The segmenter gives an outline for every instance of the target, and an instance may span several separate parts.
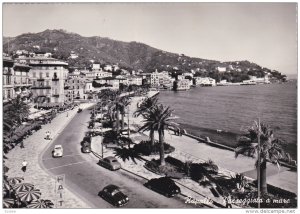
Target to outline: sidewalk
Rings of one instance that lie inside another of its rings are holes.
[[[237,173],[243,173],[251,178],[256,179],[255,159],[245,156],[241,155],[235,158],[234,152],[227,150],[213,147],[204,143],[201,143],[196,140],[184,135],[180,136],[173,135],[173,131],[165,131],[165,141],[175,147],[177,152],[182,152],[190,156],[197,158],[201,160],[206,161],[210,159],[214,161],[223,171],[231,171],[232,174]],[[277,166],[269,163],[267,165],[267,183],[272,185],[289,191],[297,194],[298,187],[297,178],[297,172],[289,170],[288,168],[281,166],[278,170]],[[143,119],[141,117],[135,118],[131,116],[130,119],[131,123],[136,124],[142,124]],[[143,97],[137,97],[132,100],[131,108],[135,111],[137,107],[136,106],[137,102]],[[155,138],[158,139],[158,135],[159,134],[155,133]],[[145,132],[143,133],[149,136],[149,132]]]
[[[165,141],[175,147],[177,151],[181,151],[185,153],[189,154],[193,156],[206,161],[210,159],[214,161],[220,168],[227,169],[233,172],[242,173],[250,177],[249,171],[256,172],[254,164],[255,164],[255,159],[241,155],[237,158],[234,157],[234,152],[210,146],[204,143],[200,143],[196,140],[186,136],[175,136],[172,131],[168,132],[168,130],[165,134]],[[267,183],[280,188],[293,192],[297,194],[297,172],[291,171],[286,167],[282,167],[281,166],[279,170],[274,164],[268,163],[267,168]],[[252,172],[252,178],[256,178],[256,174],[255,172],[254,177]],[[158,139],[158,135],[156,135],[156,139]]]
[[[51,141],[44,139],[46,130],[51,132],[51,136],[54,140],[56,137],[77,113],[77,108],[74,109],[59,114],[53,119],[51,123],[42,126],[42,129],[34,133],[26,139],[24,139],[24,144],[25,148],[21,149],[18,145],[6,155],[8,158],[5,163],[9,169],[8,174],[7,172],[8,177],[22,177],[24,174],[24,183],[30,183],[34,185],[36,189],[39,189],[42,194],[41,197],[43,199],[49,199],[54,203],[56,202],[55,187],[55,182],[54,178],[43,170],[39,163],[39,158],[40,156],[51,142]],[[61,208],[88,208],[89,206],[76,196],[67,189],[65,187],[64,192],[64,202]],[[27,170],[25,174],[21,171],[21,164],[25,159],[28,163]],[[87,103],[85,104],[81,104],[80,108],[87,108],[93,104]],[[67,118],[67,112],[69,113]]]

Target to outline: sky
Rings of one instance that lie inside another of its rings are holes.
[[[47,29],[63,29],[85,36],[100,36],[122,41],[135,41],[144,43],[156,48],[193,57],[223,61],[248,60],[265,67],[279,71],[284,74],[297,74],[297,37],[297,3],[291,3],[80,3],[75,4],[68,3],[28,4],[3,4],[3,36],[14,36],[29,32],[34,33],[41,32]]]

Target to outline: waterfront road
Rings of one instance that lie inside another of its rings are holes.
[[[80,148],[81,148],[80,143],[84,136],[84,132],[87,131],[87,126],[90,115],[90,110],[83,110],[82,112],[77,114],[45,151],[40,161],[43,168],[49,173],[53,175],[65,174],[65,184],[71,191],[93,208],[109,208],[114,207],[98,196],[98,192],[108,184],[114,184],[120,187],[123,192],[129,197],[130,201],[124,208],[192,208],[193,206],[189,204],[185,204],[185,199],[181,196],[177,196],[173,198],[168,198],[150,190],[143,186],[145,181],[128,174],[125,171],[121,170],[113,172],[101,167],[97,164],[97,160],[92,153],[88,154],[81,153]],[[55,144],[61,144],[64,149],[64,156],[61,158],[53,158],[51,153]]]

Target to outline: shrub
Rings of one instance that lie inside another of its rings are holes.
[[[181,161],[173,157],[169,156],[165,158],[165,161],[176,167],[180,169],[184,169],[184,163]]]
[[[135,145],[134,147],[135,151],[136,151],[140,154],[148,156],[152,154],[159,154],[160,147],[160,143],[157,141],[155,143],[153,148],[150,141],[141,141],[140,143]],[[164,144],[164,153],[167,154],[168,154],[175,151],[175,148],[169,144],[165,143]]]
[[[178,170],[178,168],[170,164],[166,163],[166,165],[162,166],[160,166],[160,161],[158,160],[152,159],[151,161],[147,161],[144,166],[144,167],[150,171],[151,171],[157,174],[167,176],[176,179],[180,179],[185,177],[184,173]]]

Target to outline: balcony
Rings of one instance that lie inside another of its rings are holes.
[[[37,81],[45,81],[45,79],[43,78],[38,78]]]
[[[30,88],[32,89],[51,89],[51,86],[34,86],[32,87]]]
[[[52,81],[59,81],[59,78],[52,78]]]
[[[52,96],[57,98],[61,95],[58,94],[53,94]]]

